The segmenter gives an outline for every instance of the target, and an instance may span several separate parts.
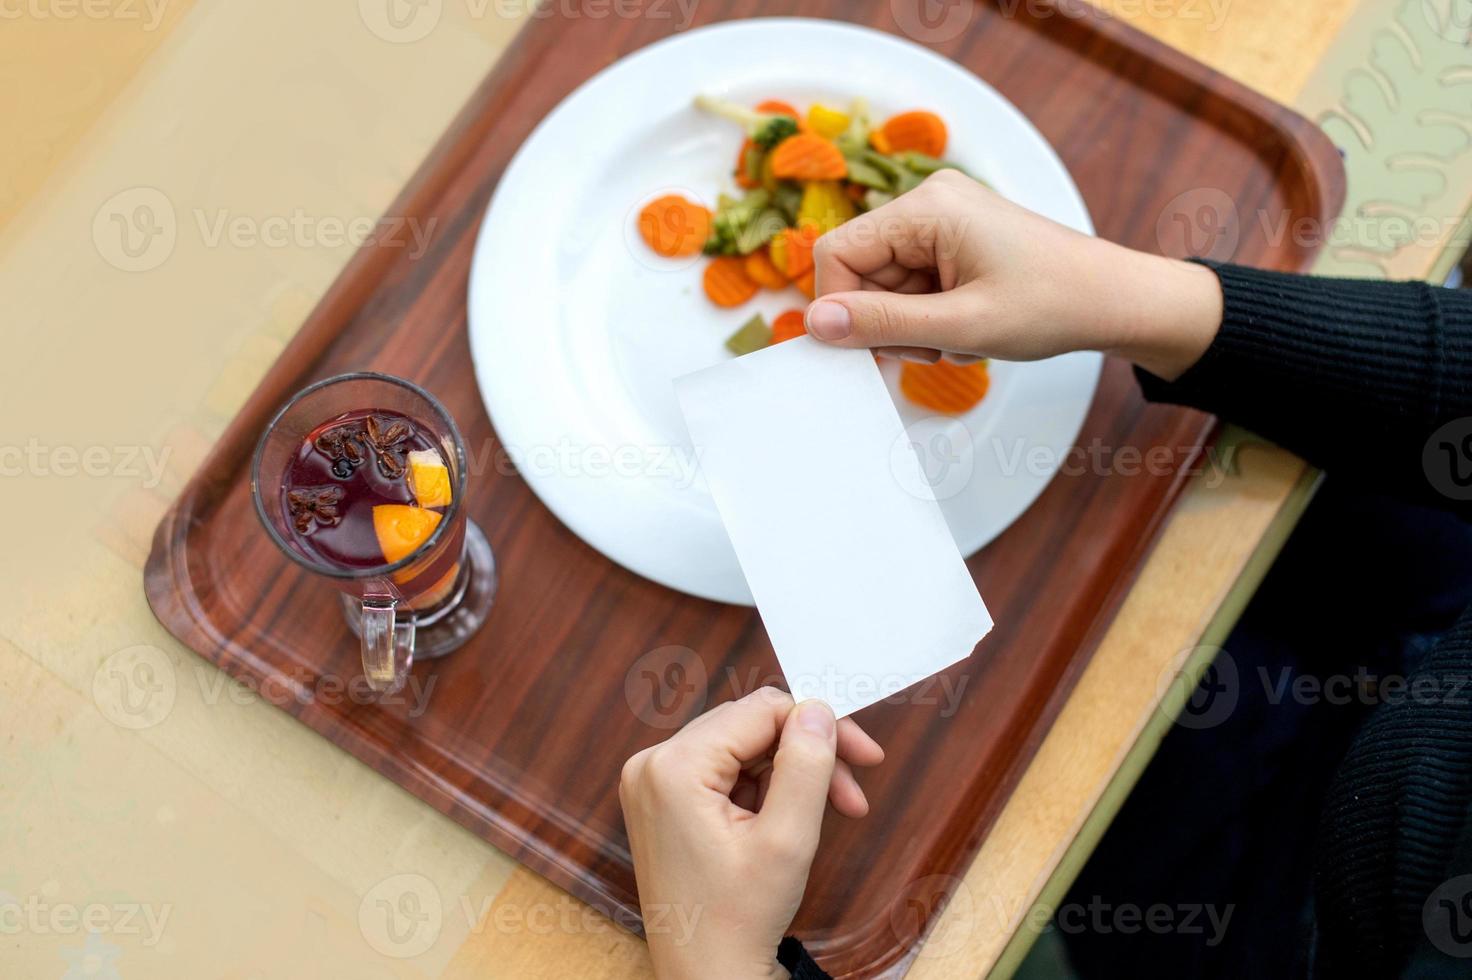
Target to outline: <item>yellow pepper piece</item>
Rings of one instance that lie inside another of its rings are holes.
[[[814,226],[821,232],[830,231],[856,215],[856,208],[845,192],[841,183],[837,181],[811,181],[805,184],[797,218],[798,227]]]
[[[842,111],[820,104],[815,104],[808,110],[807,123],[811,131],[827,139],[833,139],[845,132],[850,124],[850,116]]]
[[[763,156],[760,172],[760,185],[770,193],[775,193],[779,183],[772,169],[773,154],[769,152]]]

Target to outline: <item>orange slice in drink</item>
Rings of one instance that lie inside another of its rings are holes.
[[[420,508],[447,507],[451,502],[452,496],[450,475],[442,457],[437,451],[430,449],[410,452],[408,456],[410,487]]]
[[[373,507],[373,520],[375,533],[386,562],[394,563],[410,555],[432,535],[442,518],[439,512],[409,505],[397,504],[385,504]]]

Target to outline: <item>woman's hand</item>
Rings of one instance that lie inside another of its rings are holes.
[[[883,760],[883,750],[850,719],[835,724],[832,710],[820,700],[795,705],[790,694],[765,687],[740,700],[724,703],[690,722],[671,739],[634,755],[623,767],[620,792],[651,954],[660,980],[786,976],[774,956],[798,908],[817,845],[826,801],[848,817],[864,816],[869,806],[848,765],[872,766]]]
[[[1219,280],[1209,268],[1134,251],[1074,231],[1016,205],[955,170],[941,170],[908,193],[825,234],[815,245],[817,299],[807,308],[806,327],[815,338],[843,346],[890,348],[900,355],[933,361],[943,352],[960,360],[975,356],[1030,361],[1082,348],[1124,356],[1171,381],[1199,359],[1213,340],[1223,317]]]

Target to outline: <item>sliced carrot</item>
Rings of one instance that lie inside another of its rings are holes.
[[[914,150],[937,158],[944,153],[948,136],[947,129],[942,119],[932,112],[918,110],[898,114],[890,118],[880,127],[871,133],[870,142],[877,151],[887,154]]]
[[[756,106],[756,111],[763,113],[778,114],[791,116],[801,124],[803,120],[802,115],[791,104],[781,100],[772,99],[763,101]]]
[[[769,256],[768,250],[765,246],[748,254],[743,261],[743,268],[747,275],[761,286],[771,290],[779,290],[785,288],[788,283],[786,276],[773,264]]]
[[[909,400],[920,406],[948,414],[959,414],[968,411],[983,399],[989,387],[988,363],[983,361],[962,365],[943,360],[933,364],[903,363],[900,381],[901,391]]]
[[[753,297],[759,288],[757,283],[745,273],[743,259],[733,256],[718,256],[709,263],[703,273],[703,288],[710,301],[721,307],[732,307],[740,305]]]
[[[809,133],[799,133],[782,141],[772,152],[772,169],[775,176],[782,179],[811,180],[836,180],[847,176],[847,165],[841,152],[834,143]]]
[[[756,146],[751,139],[747,137],[742,144],[738,152],[733,172],[736,184],[743,189],[752,189],[759,186],[759,182],[753,179],[747,168],[747,153]]]
[[[815,269],[809,267],[808,271],[799,276],[794,282],[800,291],[810,300],[816,299],[815,288]]]
[[[650,202],[641,210],[638,221],[639,232],[654,253],[667,257],[689,256],[699,252],[709,236],[711,216],[706,208],[679,195],[672,194],[660,197]]]
[[[788,310],[776,317],[772,324],[772,343],[775,344],[801,336],[806,333],[803,310]]]
[[[768,246],[772,263],[790,280],[795,280],[813,267],[813,246],[820,233],[815,229],[809,228],[788,228],[774,236]]]

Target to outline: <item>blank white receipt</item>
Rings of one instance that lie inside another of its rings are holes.
[[[838,348],[800,337],[676,379],[675,388],[702,471],[724,523],[792,694],[798,699],[822,698],[842,717],[884,699],[969,656],[993,624],[934,497],[878,369],[869,351]]]

